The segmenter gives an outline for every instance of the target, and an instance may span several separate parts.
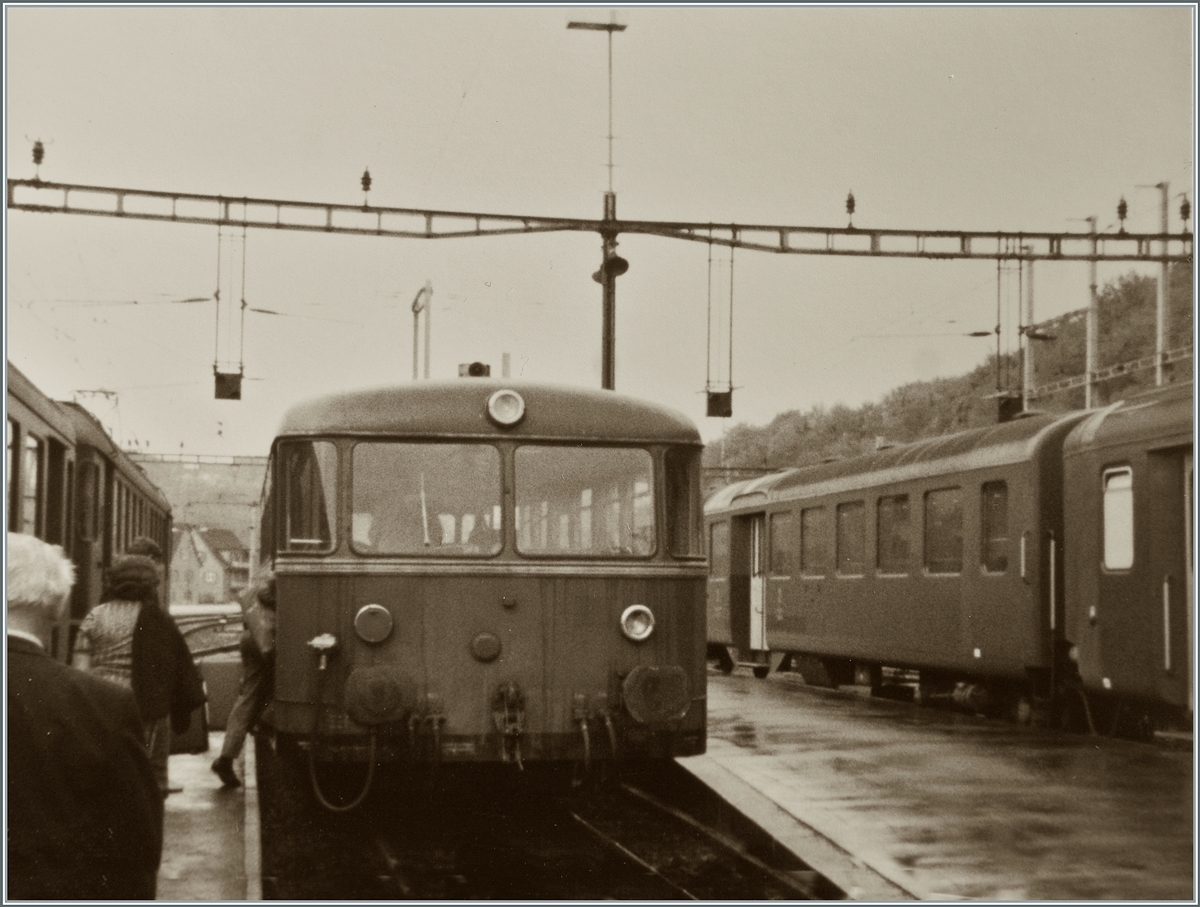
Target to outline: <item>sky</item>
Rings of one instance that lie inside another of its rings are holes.
[[[369,167],[371,205],[599,220],[609,182],[607,34],[566,28],[571,20],[626,24],[612,39],[613,187],[620,219],[845,227],[847,193],[854,192],[856,228],[1086,232],[1089,215],[1111,232],[1124,197],[1129,232],[1159,231],[1162,181],[1169,182],[1171,230],[1179,230],[1181,192],[1195,204],[1195,14],[1193,6],[772,7],[20,7],[4,7],[6,176],[134,189],[361,205],[360,175]],[[507,353],[514,378],[600,386],[601,288],[591,278],[600,261],[600,237],[583,232],[425,240],[269,231],[218,231],[217,227],[8,211],[4,238],[7,358],[50,396],[84,402],[127,448],[158,454],[264,455],[286,407],[325,392],[413,380],[414,296],[431,284],[430,377],[456,379],[459,364],[483,360],[497,376]],[[621,235],[619,251],[631,267],[617,282],[615,389],[683,410],[712,441],[735,423],[764,424],[783,411],[876,401],[906,382],[961,374],[986,360],[996,342],[963,335],[993,328],[1002,309],[1004,349],[1015,348],[1016,271],[992,263],[781,255],[728,249],[660,237]],[[1086,263],[1035,264],[1035,321],[1087,306]],[[247,375],[240,402],[213,399],[213,363]],[[704,389],[733,383],[733,419],[706,418]],[[1100,263],[1100,285],[1132,271],[1157,275],[1157,265]],[[240,325],[230,306],[242,298],[252,310]],[[32,141],[44,142],[45,160],[34,168]]]

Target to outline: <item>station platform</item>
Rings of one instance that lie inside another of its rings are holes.
[[[172,791],[165,801],[163,854],[158,877],[157,900],[175,902],[261,900],[261,859],[258,803],[253,738],[249,739],[236,769],[244,784],[237,789],[225,789],[209,767],[222,746],[223,732],[210,732],[208,752],[174,754],[169,757],[169,783]]]
[[[1072,735],[806,686],[797,674],[778,674],[759,681],[741,670],[730,676],[710,672],[708,687],[708,745],[706,755],[677,760],[714,791],[856,900],[1195,900],[1193,753],[1151,744]]]

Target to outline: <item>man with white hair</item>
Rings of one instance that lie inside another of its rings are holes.
[[[162,844],[162,798],[142,741],[142,723],[132,694],[118,685],[81,672],[53,659],[46,650],[50,634],[65,609],[74,578],[73,566],[60,549],[25,534],[7,534],[8,807],[8,899],[91,900],[154,899]]]

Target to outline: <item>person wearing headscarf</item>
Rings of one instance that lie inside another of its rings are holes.
[[[181,633],[158,601],[159,576],[156,564],[149,556],[125,555],[115,559],[107,573],[103,601],[82,620],[75,642],[73,659],[76,667],[132,689],[144,725],[145,743],[152,757],[164,797],[168,791],[167,761],[170,732],[183,733],[190,724],[192,712],[206,701],[201,678]]]
[[[73,567],[60,548],[29,535],[9,533],[7,547],[7,899],[53,901],[154,899],[162,846],[163,801],[143,742],[143,724],[131,691],[81,672],[50,657],[46,643],[62,615],[73,583]]]

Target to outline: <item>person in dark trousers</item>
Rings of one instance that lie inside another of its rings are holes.
[[[7,534],[7,900],[117,900],[154,899],[162,846],[163,801],[143,742],[143,725],[132,693],[118,685],[83,673],[51,658],[47,652],[47,639],[63,613],[73,581],[73,567],[60,549],[26,534]]]
[[[225,735],[221,753],[211,766],[226,788],[238,787],[241,783],[234,770],[234,762],[241,753],[247,735],[252,729],[273,694],[274,684],[276,584],[274,574],[267,573],[261,577],[243,601],[245,628],[239,641],[243,672],[238,695],[226,723]]]
[[[167,762],[170,730],[183,734],[190,722],[193,711],[205,702],[202,680],[180,631],[158,602],[159,572],[151,557],[125,554],[115,559],[107,572],[103,600],[83,619],[74,642],[73,662],[76,667],[132,689],[144,724],[144,741],[156,770],[163,796],[168,794]]]
[[[173,724],[178,724],[179,720],[173,722],[170,716],[163,715],[147,733],[147,743],[152,764],[156,771],[160,785],[166,791],[170,791],[168,770]],[[153,540],[145,536],[138,536],[129,545],[125,554],[146,556],[153,561],[157,578],[157,599],[163,609],[168,609],[168,604],[165,599],[165,561],[161,547]]]

